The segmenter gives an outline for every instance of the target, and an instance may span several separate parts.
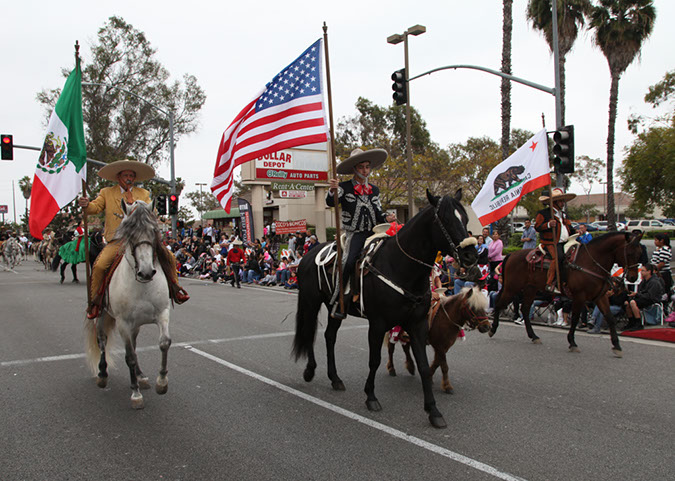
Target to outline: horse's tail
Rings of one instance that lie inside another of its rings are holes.
[[[58,268],[61,261],[61,257],[58,251],[54,258],[51,265],[51,270],[54,272],[56,272]]]
[[[100,361],[101,352],[99,347],[96,326],[96,322],[85,317],[84,326],[85,347],[86,361],[89,368],[95,376],[98,372],[98,365]],[[115,327],[115,319],[108,315],[104,315],[104,332],[107,339],[106,346],[106,361],[109,367],[114,367],[114,359],[110,354],[112,351],[112,343],[110,342],[113,338],[113,331]]]
[[[296,333],[293,341],[292,354],[297,362],[301,358],[307,357],[311,350],[314,344],[317,329],[318,319],[318,314],[321,307],[321,295],[318,284],[318,273],[314,261],[315,255],[309,255],[304,256],[298,267],[298,285],[299,289],[296,316]],[[313,251],[319,251],[317,246]]]

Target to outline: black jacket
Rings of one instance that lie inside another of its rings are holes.
[[[652,304],[661,302],[665,289],[662,280],[656,275],[652,275],[649,280],[644,280],[639,284],[637,293],[635,297],[636,301],[638,300],[644,303]]]

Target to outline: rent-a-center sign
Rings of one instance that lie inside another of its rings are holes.
[[[256,179],[261,179],[283,181],[325,181],[328,179],[327,170],[327,156],[325,151],[318,151],[293,149],[280,151],[255,159]]]

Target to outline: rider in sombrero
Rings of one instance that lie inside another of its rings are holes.
[[[564,211],[566,202],[576,197],[576,194],[570,193],[565,193],[562,188],[556,187],[552,189],[550,196],[540,196],[539,201],[546,205],[552,203],[553,217],[551,215],[551,208],[547,207],[537,212],[535,219],[535,228],[540,234],[540,241],[542,245],[548,252],[553,260],[555,258],[555,249],[558,249],[558,260],[563,258],[563,247],[571,235],[575,233],[575,229],[571,226],[571,222]],[[548,272],[546,290],[553,293],[556,289],[555,285],[556,271],[555,262],[551,262]]]
[[[141,182],[149,180],[155,177],[155,170],[149,165],[135,160],[121,160],[108,164],[99,170],[98,175],[104,179],[117,182],[117,185],[101,189],[97,198],[91,201],[85,196],[81,197],[78,202],[88,216],[105,211],[105,220],[104,237],[107,244],[98,256],[94,264],[91,279],[91,303],[87,311],[88,319],[95,319],[100,315],[104,294],[103,282],[107,271],[113,262],[117,254],[119,246],[119,241],[113,241],[114,235],[123,218],[121,203],[123,198],[129,205],[138,199],[151,204],[150,194],[147,190],[134,186],[134,182]],[[178,283],[175,257],[167,250],[166,255],[160,257],[167,259],[171,265],[165,269],[169,286],[169,293],[171,297],[177,304],[181,304],[189,300],[189,295]]]
[[[343,260],[343,285],[347,286],[355,268],[356,262],[363,248],[366,239],[373,234],[373,229],[377,224],[390,223],[396,220],[395,214],[385,215],[380,200],[378,188],[367,181],[370,173],[380,167],[387,160],[388,154],[384,149],[373,149],[366,151],[357,148],[351,152],[351,155],[337,166],[337,173],[343,175],[353,175],[352,179],[339,183],[337,179],[330,179],[330,187],[326,197],[326,204],[330,207],[334,207],[334,193],[337,189],[340,205],[342,210],[341,217],[342,226],[346,233],[345,252],[346,259]]]

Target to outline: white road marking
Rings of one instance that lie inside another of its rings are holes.
[[[282,332],[254,335],[215,339],[200,340],[189,342],[173,343],[171,347],[186,347],[195,345],[212,344],[216,344],[228,342],[252,340],[286,337],[295,335],[294,331]],[[5,361],[0,361],[0,367],[34,364],[45,362],[52,362],[79,359],[85,359],[85,353],[79,353],[77,354],[71,354],[41,357],[36,358]],[[137,348],[137,352],[144,352],[157,350],[159,346],[146,346]],[[366,325],[357,325],[353,326],[343,326],[341,330],[363,329],[369,327]],[[117,349],[112,352],[116,354],[124,354],[124,349]]]
[[[195,348],[191,346],[185,346],[187,350],[213,361],[219,364],[290,394],[358,422],[415,445],[422,448],[498,478],[509,481],[523,481],[523,479],[501,471],[491,466],[403,432],[399,430],[365,417],[292,388],[273,380]]]

